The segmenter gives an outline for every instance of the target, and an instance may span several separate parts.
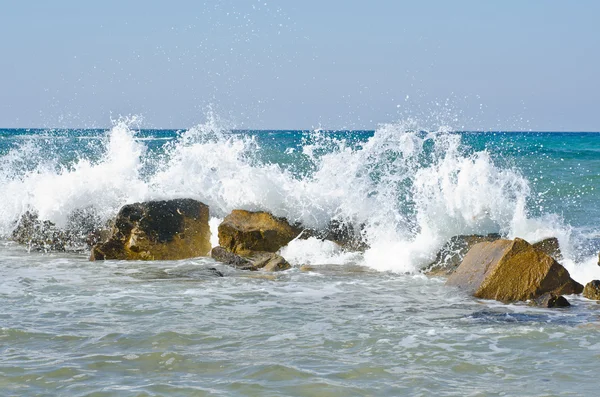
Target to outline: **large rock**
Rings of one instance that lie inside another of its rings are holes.
[[[571,279],[567,270],[551,257],[536,249],[524,240],[517,238],[513,240],[502,240],[478,243],[471,248],[456,271],[448,279],[446,284],[463,288],[476,297],[486,299],[494,299],[504,302],[523,301],[537,298],[546,293],[552,292],[556,295],[579,293],[583,291],[583,286]]]
[[[454,272],[458,267],[469,250],[476,244],[483,242],[488,242],[495,241],[501,238],[500,234],[495,234],[481,235],[460,235],[452,237],[437,253],[435,261],[426,267],[424,271],[426,273],[435,276],[448,276]]]
[[[243,254],[252,251],[277,252],[277,251],[299,235],[300,229],[292,226],[283,218],[278,218],[267,212],[253,212],[242,210],[235,210],[222,221],[218,228],[219,245],[230,252]]]
[[[258,270],[269,271],[280,271],[289,269],[292,266],[281,256],[271,252],[257,251],[253,251],[249,252],[244,255],[240,255],[230,252],[222,247],[214,247],[211,252],[212,258],[241,270],[249,270],[254,271]]]
[[[116,259],[137,260],[175,260],[208,255],[211,250],[208,206],[198,201],[190,199],[177,199],[166,201],[152,201],[127,205],[121,208],[115,220],[112,235],[106,243],[95,245],[92,250],[90,260]]]
[[[586,298],[594,300],[600,300],[600,280],[593,280],[586,284],[586,285],[583,291],[583,296]]]

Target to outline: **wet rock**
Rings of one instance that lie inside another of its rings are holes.
[[[16,227],[13,231],[11,239],[21,244],[27,245],[29,250],[38,251],[65,251],[65,245],[68,240],[66,232],[57,228],[55,224],[49,221],[40,220],[37,214],[28,211],[22,215]]]
[[[211,257],[216,260],[242,270],[249,270],[254,271],[258,270],[269,271],[280,271],[289,269],[292,266],[281,256],[271,252],[259,251],[247,251],[243,254],[238,254],[230,252],[222,247],[214,247],[211,252]]]
[[[217,269],[213,267],[207,269],[215,276],[218,277],[224,277],[224,274],[220,271]]]
[[[594,300],[600,300],[600,280],[593,280],[586,284],[586,285],[583,291],[583,296],[586,298]]]
[[[562,252],[561,252],[558,239],[554,237],[551,237],[535,243],[534,242],[533,247],[541,251],[555,259],[555,260],[560,261],[563,259]]]
[[[364,251],[369,248],[369,247],[364,238],[362,232],[364,228],[364,225],[357,226],[350,223],[332,220],[327,227],[324,239],[336,242],[338,244],[344,249],[352,251]]]
[[[524,240],[517,238],[513,240],[500,240],[478,243],[471,248],[457,269],[448,279],[446,284],[464,289],[476,297],[486,299],[493,299],[504,302],[521,301],[535,299],[549,292],[557,295],[579,293],[583,290],[583,286],[571,279],[567,270],[551,257],[536,249]]]
[[[107,237],[101,226],[101,221],[92,208],[78,209],[72,212],[67,221],[65,228],[60,228],[53,223],[47,220],[41,220],[37,213],[28,211],[23,214],[12,233],[11,238],[15,241],[21,244],[27,245],[29,250],[46,252],[55,251],[61,252],[68,251],[80,252],[89,249],[91,242],[105,241]]]
[[[531,301],[530,304],[533,306],[547,308],[554,308],[569,307],[570,305],[567,299],[560,295],[557,295],[553,293],[546,293]]]
[[[90,260],[118,259],[133,260],[175,260],[208,255],[211,247],[210,242],[210,231],[208,223],[209,215],[208,206],[198,201],[190,199],[177,199],[165,201],[152,201],[127,205],[121,208],[115,220],[111,237],[107,242],[95,245],[92,250]]]
[[[234,253],[245,253],[252,251],[277,252],[281,247],[286,245],[300,234],[300,229],[289,224],[285,218],[278,218],[267,212],[253,212],[242,210],[235,210],[222,221],[218,228],[219,245],[228,251]]]
[[[313,237],[323,240],[333,241],[346,251],[364,251],[370,247],[365,240],[362,233],[365,224],[358,226],[351,223],[332,219],[324,230],[306,229],[303,230],[299,237],[301,239],[307,239]]]
[[[500,234],[493,233],[495,234],[481,235],[460,235],[452,237],[437,253],[435,261],[433,262],[425,268],[424,273],[434,276],[448,276],[456,270],[469,250],[476,244],[483,242],[490,242],[495,241],[501,238]]]

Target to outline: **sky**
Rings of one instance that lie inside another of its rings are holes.
[[[458,130],[600,131],[600,2],[593,0],[418,1],[292,0],[150,1],[0,0],[0,127],[105,128],[121,117],[139,115],[145,128],[188,128],[203,122],[211,111],[236,129],[374,129],[378,124],[413,119],[426,128],[445,126]]]

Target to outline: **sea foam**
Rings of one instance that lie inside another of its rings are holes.
[[[518,169],[497,166],[488,151],[475,151],[463,144],[461,136],[444,127],[426,132],[413,121],[380,125],[371,138],[359,141],[321,131],[307,133],[300,148],[289,148],[282,154],[299,156],[308,166],[300,173],[280,163],[265,161],[261,156],[265,149],[252,134],[231,133],[214,117],[207,122],[180,133],[176,139],[163,142],[162,150],[150,151],[147,140],[140,139],[128,120],[120,120],[98,140],[100,155],[94,158],[81,151],[65,164],[44,153],[43,140],[24,140],[0,160],[1,201],[5,204],[0,211],[0,232],[7,237],[23,212],[32,210],[60,226],[65,226],[74,210],[92,210],[101,222],[111,219],[123,204],[144,200],[190,197],[210,205],[213,229],[232,209],[265,210],[312,228],[324,228],[333,220],[355,225],[371,248],[358,258],[355,254],[347,256],[327,243],[293,242],[286,252],[295,263],[336,263],[345,261],[360,262],[375,269],[399,272],[416,272],[434,258],[438,248],[454,235],[500,233],[509,237],[521,237],[533,242],[551,236],[559,237],[569,269],[582,281],[590,277],[590,271],[578,271],[576,262],[570,258],[571,230],[557,215],[548,214],[535,218],[528,214],[527,203],[531,193],[530,184]],[[39,160],[31,167],[31,158]]]

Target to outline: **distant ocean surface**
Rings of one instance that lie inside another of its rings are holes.
[[[521,237],[533,243],[547,237],[558,237],[564,257],[563,264],[580,284],[600,277],[600,133],[557,132],[456,132],[446,127],[430,132],[412,123],[385,124],[372,131],[229,131],[212,122],[186,130],[138,130],[123,120],[107,130],[0,129],[0,373],[0,396],[196,396],[207,395],[272,396],[365,396],[396,395],[499,396],[595,395],[600,384],[595,373],[600,353],[600,305],[580,297],[569,297],[571,308],[550,310],[478,300],[421,273],[445,242],[454,235],[499,233],[510,238]],[[113,217],[122,205],[148,199],[195,198],[210,206],[214,245],[218,222],[233,209],[265,210],[311,227],[322,227],[334,220],[360,225],[370,248],[365,252],[345,252],[333,244],[313,239],[291,242],[281,253],[295,268],[278,274],[238,271],[205,258],[160,262],[88,262],[88,252],[38,252],[10,241],[11,232],[27,210],[64,228],[76,211],[87,211],[100,225]],[[226,277],[215,277],[206,269],[216,266]],[[301,271],[303,264],[312,265],[312,271]]]

